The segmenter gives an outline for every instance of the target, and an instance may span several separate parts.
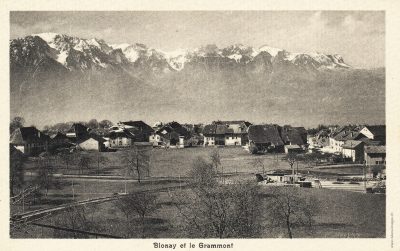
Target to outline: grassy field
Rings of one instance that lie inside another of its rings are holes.
[[[27,198],[24,207],[25,212],[91,198],[111,196],[115,193],[124,193],[126,188],[129,192],[183,185],[193,162],[199,157],[209,160],[212,152],[218,148],[224,173],[231,180],[255,180],[255,173],[262,173],[262,167],[254,164],[256,159],[262,159],[265,171],[275,170],[290,169],[289,163],[281,158],[285,155],[252,155],[239,147],[213,148],[198,147],[181,149],[152,149],[150,178],[146,178],[141,184],[133,180],[129,181],[120,180],[71,177],[60,177],[55,179],[59,186],[51,188],[48,195],[32,201]],[[334,238],[353,237],[385,237],[385,196],[324,189],[303,189],[304,193],[317,199],[323,207],[316,218],[316,225],[314,231],[306,234],[302,229],[295,229],[294,236],[299,238],[314,237],[322,238],[327,237]],[[156,238],[179,238],[188,237],[179,228],[176,221],[179,217],[177,210],[167,192],[157,192],[161,207],[157,212],[146,220],[147,235]],[[90,216],[96,223],[96,232],[100,232],[123,237],[127,237],[123,214],[116,207],[115,202],[105,202],[97,205],[95,210],[91,210]],[[85,175],[101,175],[125,176],[125,164],[122,160],[125,151],[97,153],[87,153],[91,160],[89,169],[84,171]],[[339,174],[358,174],[363,170],[355,166],[322,168],[314,167],[310,169],[304,163],[298,162],[298,169],[304,173],[333,177]],[[12,231],[11,235],[15,238],[54,238],[54,231],[36,226],[28,226],[22,231]],[[266,238],[286,237],[286,229],[269,228],[267,222],[262,236]],[[67,174],[79,174],[77,167],[73,164],[68,167],[60,161],[55,161],[56,173]],[[25,178],[28,185],[37,167],[37,163],[31,158],[26,164],[27,174]],[[138,227],[134,227],[129,237],[140,238],[142,230]],[[107,158],[107,162],[98,169],[96,159],[100,156]],[[12,214],[23,211],[20,203],[11,207]],[[42,222],[49,224],[59,224],[54,221],[57,217],[50,217]]]
[[[321,206],[321,210],[315,218],[316,222],[312,232],[306,232],[301,228],[295,228],[293,233],[295,238],[381,238],[385,237],[385,195],[380,195],[356,193],[323,189],[301,189],[306,196],[314,197]],[[195,236],[187,236],[179,227],[179,214],[171,197],[175,193],[158,192],[158,200],[161,206],[157,212],[146,219],[146,237],[153,238],[195,238]],[[125,218],[114,202],[108,202],[97,205],[93,210],[89,208],[90,216],[96,224],[96,232],[106,233],[110,235],[133,238],[141,238],[141,228],[139,224],[132,224],[128,235]],[[52,238],[55,234],[54,230],[38,227],[30,226],[26,233],[16,232],[14,237]],[[286,228],[272,228],[268,226],[268,219],[264,222],[264,228],[261,238],[287,238]],[[41,222],[53,225],[57,224],[53,217]],[[263,193],[268,194],[268,187],[263,187]]]
[[[187,176],[189,170],[192,164],[198,157],[202,157],[208,160],[210,159],[210,154],[217,149],[221,158],[221,167],[223,167],[225,173],[258,173],[262,171],[262,167],[254,165],[254,159],[262,159],[265,167],[265,171],[276,169],[290,169],[289,163],[281,159],[285,154],[273,155],[274,154],[265,155],[252,155],[240,147],[226,147],[222,148],[206,147],[194,147],[196,148],[173,149],[164,149],[156,148],[151,150],[150,171],[152,177],[170,177]],[[84,174],[117,175],[125,175],[126,163],[123,162],[123,157],[127,149],[115,152],[104,152],[100,153],[94,152],[89,152],[88,155],[90,158],[90,170],[84,170]],[[57,159],[54,163],[58,173],[69,174],[78,174],[79,171],[75,163],[71,165],[67,168],[64,162]],[[27,164],[27,171],[33,171],[37,169],[37,165],[32,158]],[[100,165],[100,169],[97,168],[97,158],[99,155],[107,159],[106,163]],[[304,164],[300,162],[299,169],[305,168]]]

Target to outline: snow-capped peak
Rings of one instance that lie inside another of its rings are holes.
[[[259,49],[260,53],[262,51],[264,51],[268,53],[273,57],[277,57],[275,56],[280,52],[284,50],[282,49],[281,49],[264,45],[265,46],[261,46]]]
[[[54,41],[55,37],[61,35],[57,33],[47,32],[49,33],[41,33],[31,35],[33,36],[37,36],[44,40],[44,41],[48,43],[52,43]]]

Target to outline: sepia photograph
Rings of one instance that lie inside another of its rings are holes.
[[[46,11],[10,10],[9,15],[9,119],[9,164],[9,239],[160,239],[150,245],[153,249],[179,249],[163,239],[204,239],[195,247],[204,249],[233,248],[234,243],[210,241],[217,239],[245,239],[366,238],[383,239],[388,236],[387,223],[390,216],[386,212],[386,132],[385,11],[381,10],[236,10],[162,11],[140,10],[118,11]]]

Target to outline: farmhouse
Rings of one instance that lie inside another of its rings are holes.
[[[105,150],[105,146],[104,144],[105,140],[101,137],[96,136],[94,135],[90,135],[87,139],[83,139],[83,140],[77,142],[77,148],[82,150],[89,151],[103,151]]]
[[[159,145],[177,145],[180,147],[184,147],[189,145],[189,140],[191,136],[190,132],[187,129],[177,122],[173,121],[162,126],[157,131],[152,133],[149,137],[149,142],[152,142],[154,146]]]
[[[248,129],[249,145],[257,147],[258,150],[264,151],[268,151],[283,152],[284,150],[284,143],[281,138],[279,132],[279,125],[251,125]]]
[[[336,152],[342,153],[343,146],[346,140],[359,140],[365,137],[363,134],[353,129],[351,130],[344,130],[330,137],[330,145],[332,149]]]
[[[303,152],[303,148],[301,146],[297,145],[285,145],[284,148],[284,150],[286,154],[291,153],[298,153]]]
[[[384,145],[386,141],[386,126],[384,125],[375,125],[371,126],[367,125],[360,130],[360,132],[368,138],[375,141],[379,141]]]
[[[365,146],[364,149],[364,156],[365,162],[367,166],[382,165],[386,165],[386,147],[384,146]]]
[[[82,141],[80,140],[87,139],[89,136],[90,128],[87,127],[79,123],[74,123],[71,127],[66,133],[66,136],[75,142]]]
[[[140,120],[141,121],[132,121],[120,122],[117,124],[120,129],[124,129],[129,131],[133,134],[135,135],[135,140],[138,142],[148,142],[149,140],[150,135],[154,132],[154,129],[150,126],[144,122]]]
[[[49,149],[52,150],[59,148],[69,147],[73,145],[70,139],[64,134],[60,132],[57,132],[57,133],[50,136]]]
[[[110,132],[108,136],[109,140],[109,147],[112,148],[120,148],[133,146],[132,145],[135,139],[135,135],[132,134],[129,130],[125,129],[123,130],[118,130]]]
[[[44,151],[47,151],[50,138],[48,135],[44,134],[35,127],[22,127],[17,129],[11,134],[10,139],[10,144],[23,153],[27,155],[36,155]]]
[[[285,126],[281,128],[281,138],[285,145],[296,145],[301,147],[302,145],[303,147],[306,145],[307,141],[307,132],[304,133],[301,129],[297,129],[293,127],[287,126]]]
[[[202,133],[204,137],[204,146],[210,145],[210,146],[214,145],[218,145],[237,146],[244,145],[248,143],[248,135],[247,130],[251,123],[244,121],[214,121],[212,124],[206,125],[203,129]]]
[[[342,146],[342,154],[344,158],[352,158],[350,159],[354,162],[362,162],[364,159],[364,142],[357,140],[347,140]]]

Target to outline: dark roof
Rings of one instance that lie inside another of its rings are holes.
[[[349,149],[353,149],[363,145],[364,143],[364,142],[357,140],[348,140],[341,146],[344,148]]]
[[[17,128],[10,136],[10,143],[15,144],[23,144],[29,142],[41,142],[49,140],[49,136],[45,134],[40,131],[35,127],[20,127],[22,128]]]
[[[292,129],[288,131],[282,131],[282,139],[285,143],[289,142],[292,144],[300,145],[304,145],[305,143],[302,137],[301,138],[301,133],[297,130],[296,129]]]
[[[122,124],[132,126],[137,128],[143,133],[149,133],[154,132],[154,129],[150,126],[144,122],[140,120],[141,121],[131,121],[121,122]]]
[[[213,135],[215,134],[216,130],[216,125],[214,124],[208,124],[210,125],[205,125],[202,131],[202,133],[204,136]]]
[[[334,139],[338,141],[354,140],[355,139],[360,138],[360,137],[362,134],[360,132],[356,131],[352,131],[344,130],[334,136]]]
[[[384,125],[367,125],[366,128],[375,136],[385,136],[386,134],[386,126]]]
[[[277,146],[278,145],[284,145],[284,144],[279,134],[278,127],[275,125],[251,125],[248,129],[248,134],[249,140],[253,141],[255,143],[270,143]]]
[[[64,134],[60,132],[58,132],[54,134],[49,137],[53,140],[58,139],[68,139],[68,137]]]
[[[101,143],[105,142],[106,140],[104,138],[94,134],[92,134],[86,138],[80,139],[78,140],[77,144],[80,144],[92,138],[93,139]]]
[[[364,148],[364,152],[368,154],[369,153],[386,153],[386,147],[384,146],[365,146]]]
[[[108,136],[109,138],[114,139],[120,137],[131,138],[135,138],[135,135],[133,134],[128,130],[124,130],[120,132],[114,132],[114,131],[109,133]]]
[[[364,138],[358,139],[363,142],[364,142],[365,145],[382,145],[382,142],[381,141],[373,140],[370,139],[366,137],[362,137]]]
[[[88,132],[90,129],[82,124],[80,123],[74,123],[71,127],[67,132],[68,133],[74,133],[79,134],[83,133],[84,134],[88,133]]]

